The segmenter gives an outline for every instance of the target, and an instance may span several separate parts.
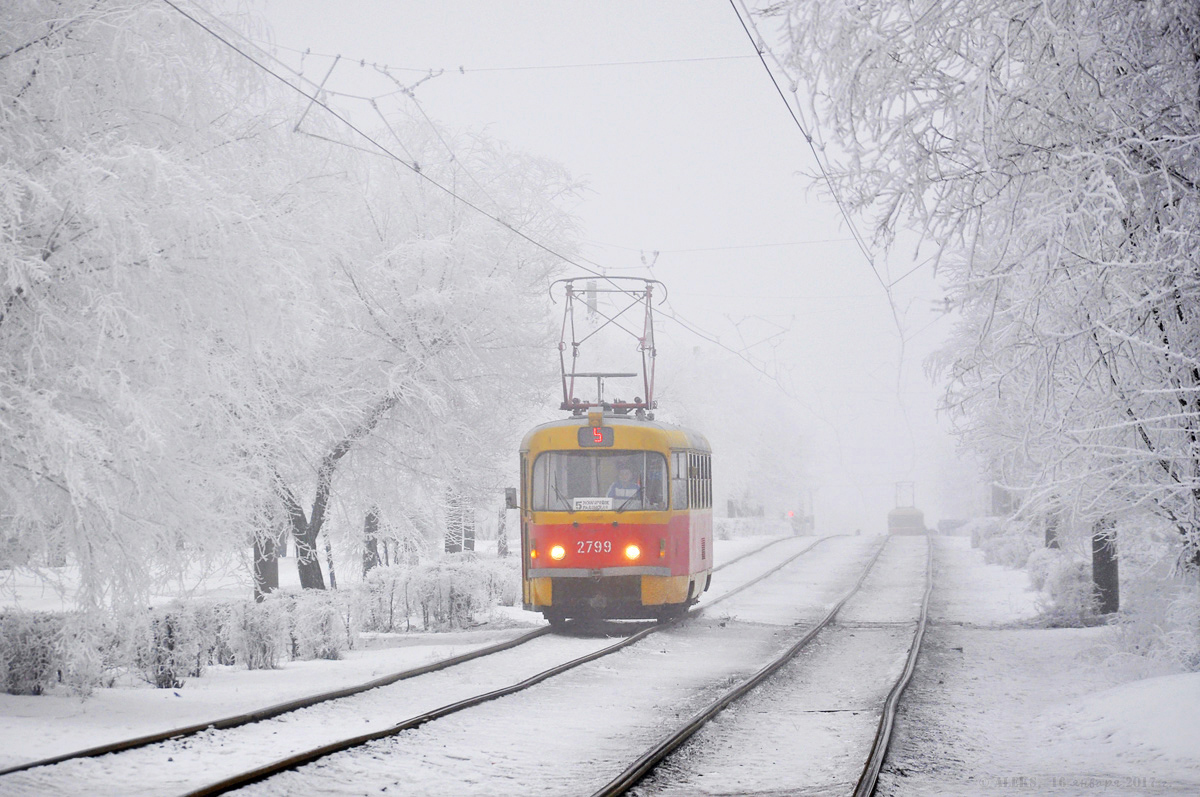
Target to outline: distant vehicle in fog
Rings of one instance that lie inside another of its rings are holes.
[[[888,534],[915,535],[929,533],[925,526],[923,511],[914,507],[898,507],[888,512]]]

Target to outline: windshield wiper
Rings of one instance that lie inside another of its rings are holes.
[[[628,504],[635,499],[640,499],[641,495],[641,490],[640,488],[636,493],[625,500],[615,511],[618,513],[623,512]]]
[[[553,484],[552,487],[556,496],[566,508],[569,513],[573,513],[575,511],[572,504],[570,502],[558,489],[557,484]]]

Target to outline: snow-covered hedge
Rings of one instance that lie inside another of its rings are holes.
[[[188,679],[202,676],[209,665],[234,665],[254,669],[271,669],[288,660],[337,659],[357,644],[359,631],[447,630],[469,626],[495,605],[515,605],[519,598],[519,562],[514,558],[498,560],[468,554],[448,559],[374,569],[360,586],[334,591],[276,592],[258,604],[251,600],[227,602],[194,600],[111,616],[21,612],[0,613],[0,688],[11,694],[39,695],[53,690],[85,695],[97,686],[110,686],[129,675],[160,688],[181,688]]]
[[[1030,555],[1041,546],[1041,538],[1032,529],[1028,523],[995,517],[985,517],[968,520],[962,527],[959,533],[965,536],[969,534],[972,547],[981,549],[984,553],[986,562],[1013,568],[1021,568],[1025,567]]]
[[[9,611],[0,614],[0,683],[7,694],[39,695],[61,686],[72,693],[87,695],[98,682],[105,657],[104,632],[90,617],[34,612]]]
[[[424,630],[441,630],[465,627],[476,621],[482,612],[496,605],[513,606],[519,600],[519,562],[516,558],[490,559],[465,554],[454,558],[422,563],[411,567],[403,565],[377,568],[368,574],[363,589],[360,620],[362,630],[388,632],[412,630],[416,620]]]

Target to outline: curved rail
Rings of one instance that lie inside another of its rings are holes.
[[[188,793],[183,797],[213,797],[263,780],[286,771],[293,770],[332,754],[396,735],[434,720],[529,688],[550,678],[618,651],[668,627],[674,626],[685,618],[681,617],[670,621],[650,626],[614,644],[543,671],[515,684],[438,708],[390,727],[301,752],[294,755],[233,776]],[[830,537],[818,539],[781,563],[735,589],[715,598],[704,606],[694,607],[686,616],[697,616],[706,609],[765,579]],[[783,540],[775,540],[751,552],[756,553]]]
[[[672,733],[642,755],[613,780],[594,793],[592,797],[615,797],[623,794],[646,776],[653,769],[727,706],[754,689],[788,662],[834,619],[845,603],[859,591],[888,542],[886,537],[869,561],[853,587],[826,613],[818,623],[778,656],[747,679],[698,712]]]
[[[855,789],[854,797],[869,797],[874,793],[878,777],[887,753],[899,701],[913,674],[927,624],[929,603],[933,585],[933,539],[927,535],[926,587],[923,595],[920,616],[904,669],[888,694],[869,756]]]

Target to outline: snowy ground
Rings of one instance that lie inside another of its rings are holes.
[[[937,537],[930,626],[915,675],[901,703],[901,713],[878,792],[882,795],[1127,795],[1200,794],[1200,672],[1131,681],[1126,669],[1108,666],[1110,628],[1040,629],[1023,622],[1037,614],[1024,572],[984,564],[981,551],[971,549],[966,538]]]
[[[936,583],[931,610],[933,619],[915,677],[902,703],[900,721],[880,787],[881,795],[1036,794],[1200,794],[1200,673],[1129,681],[1128,671],[1107,666],[1106,628],[1041,630],[1026,623],[1036,612],[1025,574],[986,564],[965,538],[939,538],[935,542]],[[218,667],[178,691],[133,687],[99,690],[90,698],[0,696],[0,767],[166,728],[227,716],[425,663],[518,634],[541,623],[540,618],[511,608],[480,629],[454,634],[412,634],[375,641],[380,647],[352,651],[343,661],[291,662],[278,670],[252,672]],[[763,538],[720,542],[718,564],[764,542]],[[872,656],[869,645],[847,655],[857,661]]]

